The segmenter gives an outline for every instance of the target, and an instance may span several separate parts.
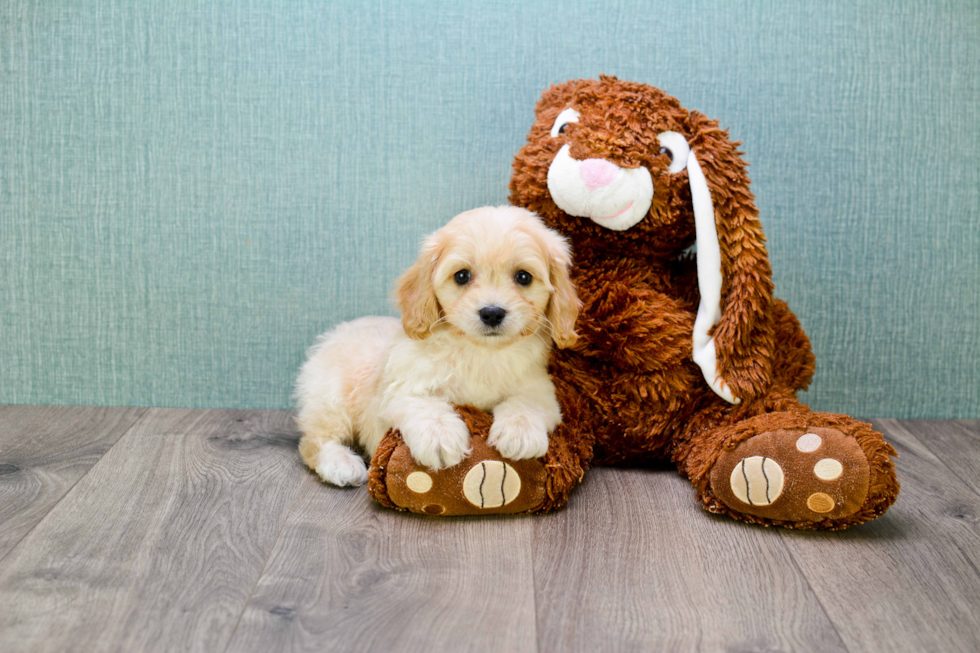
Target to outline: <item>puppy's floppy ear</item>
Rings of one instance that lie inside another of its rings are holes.
[[[542,239],[547,251],[550,281],[553,289],[546,312],[546,318],[550,321],[552,338],[558,348],[563,349],[574,345],[578,338],[575,329],[575,324],[582,305],[570,276],[570,269],[572,262],[571,251],[566,239],[549,229],[542,228]]]
[[[397,281],[395,292],[396,303],[401,311],[403,328],[408,336],[417,340],[426,339],[431,333],[431,327],[439,318],[441,308],[436,297],[433,279],[434,269],[443,248],[443,240],[437,233],[426,238],[422,245],[418,259]]]
[[[700,303],[694,329],[693,355],[708,383],[717,394],[732,403],[757,396],[767,389],[771,381],[772,358],[775,346],[771,312],[772,296],[771,269],[765,245],[765,239],[746,172],[746,165],[737,149],[740,143],[732,142],[718,122],[691,111],[684,126],[691,135],[686,162],[694,208],[697,244],[697,262]],[[678,141],[676,149],[666,143],[671,138],[683,138],[678,133],[666,132],[660,136],[661,143],[673,151],[686,149]],[[670,171],[683,167],[686,163],[675,157]]]

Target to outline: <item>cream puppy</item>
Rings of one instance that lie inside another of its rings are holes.
[[[575,341],[574,324],[581,305],[569,278],[570,252],[564,238],[544,226],[533,213],[516,207],[486,207],[462,213],[424,241],[418,260],[398,281],[395,295],[403,318],[369,317],[347,322],[320,336],[297,380],[298,424],[302,434],[299,446],[304,462],[325,481],[337,485],[360,485],[368,479],[365,460],[350,447],[355,447],[370,457],[389,427],[397,427],[416,461],[434,471],[458,464],[470,451],[468,430],[452,405],[472,405],[494,414],[488,442],[505,457],[517,460],[544,456],[548,447],[548,433],[561,421],[561,413],[547,369],[550,346],[566,347]]]

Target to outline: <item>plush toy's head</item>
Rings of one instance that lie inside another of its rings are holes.
[[[749,366],[743,373],[755,379],[742,383],[732,380],[742,394],[753,394],[767,382],[771,271],[744,163],[734,143],[716,121],[682,107],[676,99],[651,86],[603,76],[598,80],[575,80],[547,89],[536,107],[536,119],[525,146],[515,156],[510,202],[538,213],[552,227],[571,238],[577,262],[630,255],[648,260],[675,258],[696,241],[700,303],[695,331],[694,354],[713,389],[731,402],[737,400],[716,377],[738,366]],[[719,365],[715,367],[715,338],[723,342]]]
[[[621,248],[625,241],[641,242],[666,254],[689,247],[695,240],[695,208],[702,194],[720,209],[746,209],[755,214],[744,165],[734,144],[714,120],[683,108],[676,99],[651,86],[603,76],[598,80],[577,80],[549,87],[536,107],[536,119],[525,145],[516,156],[510,188],[512,203],[539,213],[554,227],[571,236],[596,236]],[[690,175],[692,164],[699,165],[704,174],[696,179]],[[741,206],[730,206],[732,198]]]

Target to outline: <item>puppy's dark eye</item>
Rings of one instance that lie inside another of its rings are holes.
[[[568,125],[567,124],[562,124],[558,129],[558,134],[564,134]]]
[[[454,278],[455,283],[460,286],[466,285],[471,279],[471,274],[469,270],[463,269],[455,273]]]
[[[516,283],[522,286],[527,286],[531,284],[533,280],[533,278],[531,274],[523,270],[521,270],[516,273],[514,278]]]
[[[666,154],[667,154],[671,162],[673,161],[674,157],[673,153],[667,148],[665,147],[661,147],[659,152],[661,155]]]

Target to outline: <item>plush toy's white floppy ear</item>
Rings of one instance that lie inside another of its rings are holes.
[[[723,381],[717,369],[717,359],[714,339],[707,334],[720,321],[722,314],[721,293],[723,280],[721,254],[712,199],[706,179],[695,155],[684,137],[676,132],[664,132],[657,137],[662,146],[672,153],[670,172],[675,173],[687,168],[694,212],[697,249],[697,267],[700,301],[693,331],[693,359],[701,369],[706,381],[713,391],[729,403],[738,404],[740,400]]]

